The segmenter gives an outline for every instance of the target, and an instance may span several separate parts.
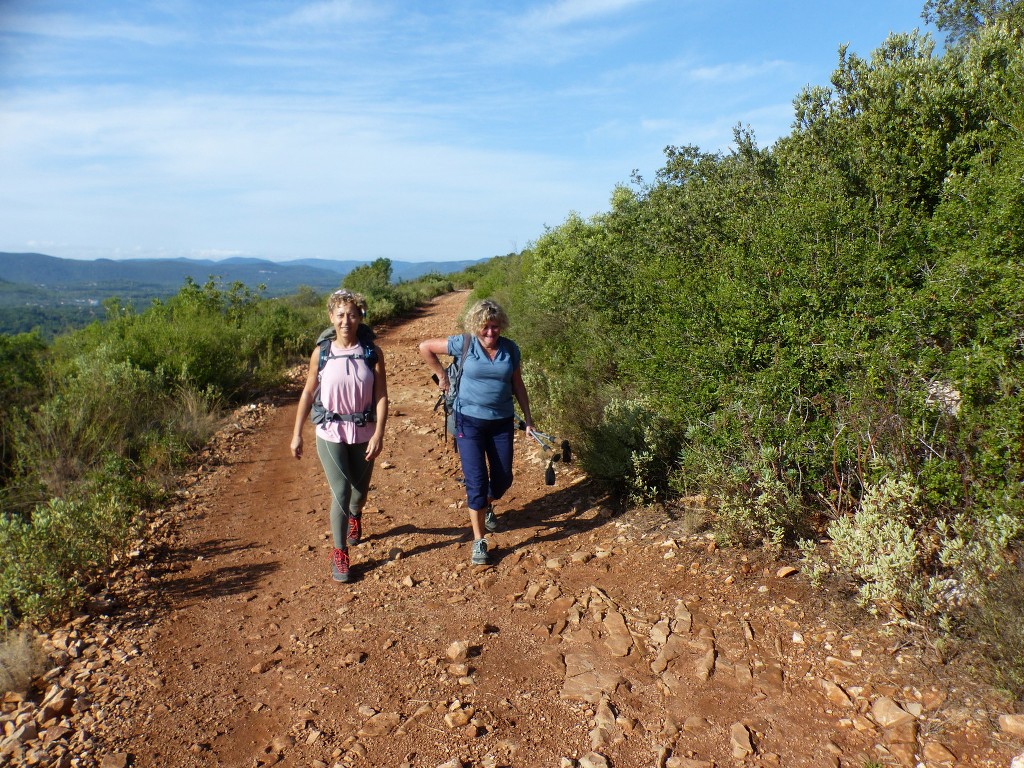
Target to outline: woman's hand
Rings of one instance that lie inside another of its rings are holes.
[[[297,459],[301,459],[303,448],[303,440],[300,434],[293,437],[290,447],[292,455]]]
[[[445,368],[441,363],[438,355],[447,353],[447,338],[435,338],[426,340],[420,343],[418,349],[421,356],[429,368],[436,376],[439,388],[444,392],[448,392],[449,384]]]
[[[373,434],[367,443],[366,450],[366,458],[368,462],[374,459],[381,453],[383,445],[383,435]]]

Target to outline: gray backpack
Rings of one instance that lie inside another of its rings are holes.
[[[443,393],[435,405],[435,412],[439,406],[443,406],[446,428],[446,439],[449,434],[454,437],[457,433],[455,414],[455,406],[465,358],[470,346],[471,340],[470,334],[464,332],[462,351],[461,355],[453,357],[452,362],[446,367],[446,373],[449,383],[448,393]]]

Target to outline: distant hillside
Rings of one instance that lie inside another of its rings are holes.
[[[39,318],[51,312],[61,315],[61,327],[76,323],[78,316],[86,322],[102,314],[100,306],[104,299],[114,296],[143,308],[154,299],[166,298],[177,293],[188,277],[203,284],[212,276],[227,285],[240,282],[252,289],[264,284],[267,297],[291,295],[301,286],[308,286],[321,293],[338,288],[343,277],[354,269],[371,261],[338,261],[322,259],[306,259],[282,262],[240,257],[218,261],[180,258],[173,259],[75,260],[34,253],[0,253],[0,333],[14,333],[40,326]],[[432,272],[447,274],[460,271],[480,260],[448,262],[391,262],[394,281],[408,281]]]
[[[414,262],[392,261],[392,276],[394,281],[398,282],[412,280],[432,272],[447,274],[458,272],[487,259],[441,262]],[[281,262],[287,265],[298,265],[319,268],[347,274],[357,267],[370,262],[364,261],[336,261],[311,258]]]
[[[122,290],[150,291],[157,295],[177,292],[187,276],[201,283],[213,275],[226,283],[238,281],[252,288],[261,284],[266,285],[268,296],[287,295],[303,284],[323,292],[335,288],[346,273],[370,261],[336,261],[321,259],[308,259],[280,262],[249,258],[232,258],[220,261],[189,259],[74,260],[33,253],[0,253],[0,281],[53,290],[69,289],[78,292],[92,289],[107,296]],[[479,262],[466,260],[451,262],[392,262],[392,274],[396,281],[410,280],[432,272],[453,273]]]

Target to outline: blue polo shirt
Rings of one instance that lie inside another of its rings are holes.
[[[515,404],[511,384],[513,372],[520,367],[521,353],[514,341],[499,336],[497,353],[492,361],[481,347],[475,335],[471,335],[471,341],[463,366],[463,371],[455,406],[456,411],[475,418],[491,420],[513,417]],[[463,334],[448,337],[447,344],[447,354],[457,357],[462,354]]]

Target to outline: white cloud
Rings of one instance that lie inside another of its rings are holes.
[[[726,84],[752,80],[792,69],[792,64],[779,60],[772,60],[755,63],[731,62],[710,66],[702,66],[689,69],[688,76],[692,81],[714,84]]]
[[[508,252],[507,239],[525,242],[524,233],[537,233],[551,211],[602,206],[609,183],[571,161],[545,154],[409,139],[418,133],[415,116],[367,115],[352,117],[340,104],[332,108],[295,98],[181,97],[175,94],[152,94],[144,100],[96,92],[18,101],[14,106],[19,119],[6,127],[0,147],[0,163],[19,179],[18,202],[0,199],[0,231],[23,232],[38,241],[58,228],[63,232],[48,251],[57,256],[108,245],[109,252],[135,256],[138,248],[157,248],[174,253],[245,253],[270,256],[343,255],[323,250],[331,242],[351,256],[370,252],[395,258],[473,258]],[[46,224],[49,205],[62,209],[60,227]],[[416,232],[416,254],[409,254],[409,231]],[[482,253],[480,244],[496,240]]]
[[[119,41],[152,45],[165,45],[185,39],[183,33],[165,25],[100,20],[84,16],[67,14],[33,14],[16,12],[11,14],[0,14],[0,30],[9,33],[44,38],[74,41]]]
[[[538,30],[559,28],[604,18],[645,2],[650,0],[559,0],[530,11],[520,19],[520,24],[527,29]]]
[[[360,22],[382,17],[379,9],[371,4],[354,0],[320,0],[302,6],[285,17],[283,23],[296,26],[319,28],[325,26],[335,26],[353,22]]]
[[[574,209],[587,216],[605,207],[609,191],[636,167],[651,177],[666,144],[697,144],[712,151],[728,147],[735,124],[748,122],[766,142],[788,131],[792,99],[806,82],[827,82],[834,52],[821,73],[805,59],[811,46],[794,44],[796,8],[730,1],[731,14],[683,0],[528,0],[524,2],[333,0],[217,4],[200,0],[146,0],[136,3],[81,3],[74,0],[0,0],[0,169],[17,183],[0,189],[0,250],[20,250],[31,240],[61,255],[230,254],[462,258],[507,252],[514,242],[521,246]],[[764,19],[779,23],[778,34],[765,35]]]

